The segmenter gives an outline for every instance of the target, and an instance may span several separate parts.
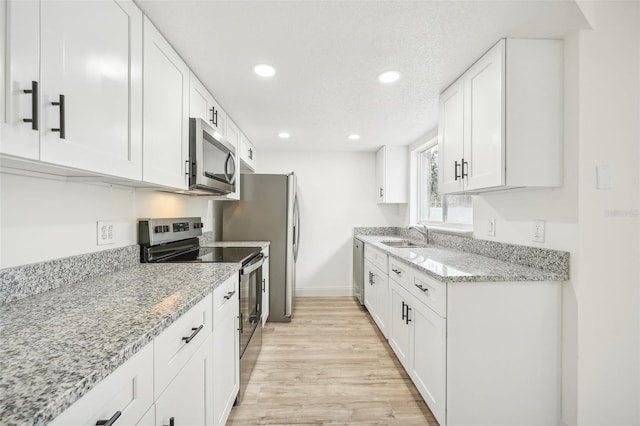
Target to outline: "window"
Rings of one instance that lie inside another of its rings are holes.
[[[470,195],[441,195],[438,190],[438,144],[432,143],[425,148],[417,152],[418,198],[418,222],[423,223],[450,225],[468,229],[473,222],[472,199]]]

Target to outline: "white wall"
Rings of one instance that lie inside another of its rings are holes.
[[[157,192],[137,191],[130,189],[21,176],[2,173],[0,177],[0,268],[22,265],[91,252],[137,244],[136,219],[142,217],[200,216],[205,218],[205,231],[211,230],[212,222],[210,203],[206,200],[180,195]],[[97,245],[97,220],[115,221],[116,243],[102,246]]]
[[[640,59],[638,2],[583,2],[595,29],[568,36],[565,41],[565,111],[564,186],[556,190],[532,190],[474,196],[474,225],[477,238],[565,250],[571,252],[571,281],[563,284],[563,423],[571,425],[628,425],[640,423],[639,402],[639,290],[640,275],[637,265],[640,257],[638,221],[638,145],[640,134],[638,127]],[[596,190],[595,185],[595,167],[600,164],[611,166],[615,186],[610,190]],[[532,220],[546,220],[546,242],[540,245],[531,241]],[[497,219],[495,239],[486,235],[487,220]]]
[[[284,173],[295,172],[298,177],[299,197],[301,212],[301,234],[300,249],[297,267],[297,296],[336,296],[352,294],[352,244],[353,226],[396,226],[401,224],[406,209],[397,205],[377,205],[375,194],[375,153],[335,152],[261,152],[258,158],[258,173]]]

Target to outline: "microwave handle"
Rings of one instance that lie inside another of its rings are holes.
[[[236,168],[235,161],[234,157],[232,153],[229,153],[225,162],[225,176],[227,180],[230,184],[234,184],[235,180],[235,174]]]

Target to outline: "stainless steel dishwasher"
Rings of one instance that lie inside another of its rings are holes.
[[[353,276],[354,296],[363,307],[364,305],[364,243],[356,237],[354,237],[353,242]]]

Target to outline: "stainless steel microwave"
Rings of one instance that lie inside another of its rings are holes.
[[[189,150],[189,190],[196,194],[226,194],[235,192],[236,168],[235,148],[204,120],[199,118],[189,118],[190,129]]]

